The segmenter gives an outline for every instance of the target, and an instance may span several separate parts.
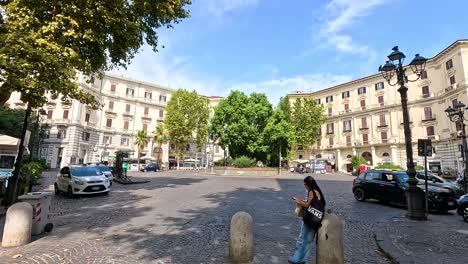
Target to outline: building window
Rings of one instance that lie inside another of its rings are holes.
[[[434,137],[435,133],[434,126],[429,126],[427,127],[426,128],[427,136],[430,137]]]
[[[48,120],[52,119],[53,111],[54,110],[49,110],[47,113],[47,119],[50,119]]]
[[[342,93],[342,98],[344,99],[345,98],[349,98],[350,96],[350,92],[348,91],[346,91]]]
[[[346,113],[349,112],[349,104],[344,104],[344,108]]]
[[[367,117],[363,117],[361,120],[362,129],[363,128],[368,128],[367,121]]]
[[[327,134],[333,134],[334,132],[334,125],[333,123],[329,123],[328,125],[327,123]]]
[[[386,126],[386,121],[385,114],[381,114],[383,115],[380,115],[380,126]]]
[[[331,117],[332,115],[332,108],[328,108],[328,116]]]
[[[134,96],[134,89],[130,88],[127,88],[126,91],[126,95],[130,96]]]
[[[428,78],[427,73],[426,69],[425,71],[424,69],[421,73],[421,74],[420,78],[423,79],[427,79]]]
[[[463,123],[461,121],[457,121],[456,123],[455,121],[456,127],[456,129],[457,131],[461,131],[463,128]]]
[[[452,85],[456,83],[456,81],[455,76],[451,76],[450,79],[450,84]]]
[[[130,145],[129,144],[129,138],[125,137],[122,137],[121,140],[121,145],[126,146]]]
[[[351,140],[351,136],[346,136],[346,144],[347,146],[351,146],[352,144]]]
[[[220,151],[219,145],[216,145],[215,148],[215,153],[219,153]]]
[[[388,141],[387,137],[387,133],[388,132],[384,131],[380,133],[382,134],[381,135],[382,143],[387,143]]]
[[[159,101],[162,102],[166,102],[166,96],[164,95],[160,95],[159,97]]]
[[[147,131],[147,127],[148,125],[147,124],[143,124],[142,129],[143,131]]]
[[[329,146],[332,147],[334,142],[333,138],[329,138]]]
[[[350,131],[351,131],[351,120],[346,120],[344,121],[343,122],[343,131],[347,132]]]
[[[366,101],[365,100],[361,100],[360,103],[362,111],[363,110],[367,109],[366,108]]]
[[[130,113],[131,109],[131,105],[130,104],[126,104],[126,113]]]
[[[384,106],[384,96],[378,96],[378,102],[380,106]]]
[[[424,107],[424,114],[425,120],[429,120],[433,118],[432,114],[432,110],[431,107]]]
[[[326,103],[334,102],[333,101],[333,96],[327,96],[326,99]]]
[[[359,88],[358,89],[358,95],[366,94],[366,87],[361,87]]]
[[[161,117],[161,119],[164,115],[164,110],[160,109],[159,112],[159,117]]]
[[[150,108],[146,107],[144,109],[144,114],[146,117],[149,113],[149,109]]]
[[[390,154],[388,152],[384,152],[382,155],[382,157],[390,157]]]
[[[368,145],[369,143],[368,138],[368,134],[364,134],[362,135],[363,143],[364,145]]]
[[[423,86],[422,88],[422,92],[423,98],[431,97],[430,96],[429,86]]]
[[[60,139],[65,139],[66,137],[66,129],[59,129],[57,134],[57,138]]]
[[[111,90],[110,88],[111,92],[115,92],[116,90],[116,85],[115,84],[111,84]]]
[[[113,101],[109,101],[108,106],[108,107],[111,111],[114,107],[114,102]]]
[[[106,134],[103,138],[103,144],[108,145],[112,144],[112,137],[107,135]]]
[[[69,111],[70,110],[64,110],[63,113],[63,119],[68,119]]]
[[[110,127],[108,128],[112,127],[112,119],[107,119],[106,123],[106,127]]]
[[[85,122],[89,122],[90,118],[90,113],[86,113],[85,116]]]
[[[321,99],[316,99],[315,102],[317,105],[321,104]]]
[[[83,132],[82,135],[82,140],[85,141],[89,141],[90,137],[90,133],[88,132]]]
[[[317,139],[316,145],[318,149],[319,148],[321,147],[321,139],[319,139],[321,138]]]
[[[375,90],[383,90],[384,88],[384,83],[382,82],[378,82],[380,83],[376,83],[375,86]]]
[[[152,93],[150,92],[145,92],[145,96],[144,94],[145,98],[146,99],[152,99]]]
[[[450,61],[449,59],[446,63],[446,69],[448,70],[452,68],[453,68],[453,62],[451,58]]]
[[[459,104],[458,103],[458,99],[453,99],[452,102],[452,107],[456,108],[455,107],[455,105]]]
[[[127,130],[128,130],[129,126],[129,121],[124,121],[124,129]]]
[[[298,145],[297,148],[298,151],[303,151],[304,149],[303,145]]]
[[[190,144],[187,144],[186,147],[186,151],[190,151]]]

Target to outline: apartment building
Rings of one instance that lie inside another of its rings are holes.
[[[48,125],[47,134],[40,147],[40,156],[46,159],[48,164],[52,168],[59,168],[65,164],[78,164],[92,162],[106,161],[112,159],[117,151],[128,151],[135,159],[139,153],[134,143],[134,136],[139,129],[147,131],[149,142],[141,154],[156,157],[155,150],[156,146],[153,133],[155,126],[164,120],[166,104],[170,99],[174,90],[161,86],[131,79],[107,73],[102,79],[90,78],[81,74],[76,77],[81,88],[93,94],[103,107],[98,110],[94,110],[75,100],[50,99],[43,108],[47,111],[47,116],[41,117],[41,122]],[[14,93],[8,102],[11,107],[18,107],[22,108],[26,107],[19,99],[19,94]],[[166,143],[162,148],[162,162],[167,162],[169,158],[169,147]]]
[[[379,73],[312,93],[300,93],[288,94],[292,101],[301,97],[313,98],[317,104],[323,105],[327,118],[325,123],[322,127],[321,136],[317,143],[308,151],[302,150],[298,151],[298,158],[325,159],[336,171],[347,172],[352,171],[351,160],[352,155],[361,155],[372,165],[383,162],[390,162],[406,167],[406,155],[404,141],[403,121],[400,95],[396,86],[390,86]],[[407,83],[409,100],[408,104],[412,136],[414,160],[419,165],[424,165],[422,157],[417,157],[417,140],[429,138],[433,143],[433,156],[428,158],[428,166],[434,170],[463,170],[463,165],[461,151],[462,140],[458,137],[462,128],[461,123],[453,123],[446,116],[444,110],[458,101],[468,104],[468,40],[459,40],[428,60],[425,71],[417,81]],[[410,81],[418,79],[409,68],[406,73]]]

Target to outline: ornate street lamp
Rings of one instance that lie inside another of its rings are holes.
[[[468,108],[461,102],[457,102],[453,107],[449,106],[445,111],[447,115],[452,122],[458,123],[458,122],[462,124],[462,136],[461,134],[462,139],[465,167],[464,171],[463,186],[464,192],[466,195],[468,191],[467,189],[468,157],[468,148],[466,138],[466,132],[465,125],[464,121],[468,121],[468,117],[465,117],[465,112]]]
[[[408,181],[409,187],[406,192],[406,198],[408,211],[407,215],[410,219],[421,220],[427,220],[427,217],[425,213],[425,194],[417,185],[418,181],[415,176],[416,172],[414,167],[411,134],[408,109],[408,89],[404,83],[417,81],[424,71],[427,59],[417,54],[409,66],[413,72],[418,77],[414,80],[409,80],[406,74],[406,70],[408,67],[403,66],[404,59],[406,56],[395,46],[392,53],[388,56],[389,60],[384,65],[379,67],[379,70],[389,85],[394,86],[398,85],[400,86],[398,90],[401,96],[405,141],[407,161],[407,173],[409,177]],[[393,83],[392,80],[395,75],[397,80]]]

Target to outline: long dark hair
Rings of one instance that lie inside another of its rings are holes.
[[[320,202],[321,201],[325,207],[326,203],[326,202],[323,194],[320,188],[315,180],[312,176],[306,176],[308,177],[304,178],[304,182],[307,186],[310,191],[314,191],[314,190],[319,192],[321,198]]]

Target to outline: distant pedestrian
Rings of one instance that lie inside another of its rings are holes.
[[[295,251],[293,255],[289,260],[289,263],[294,264],[301,264],[306,262],[309,256],[312,245],[317,232],[320,226],[308,223],[304,217],[301,227],[301,230],[298,238]],[[304,208],[304,211],[308,210],[309,205],[319,203],[323,206],[322,209],[324,208],[326,204],[325,199],[320,188],[313,177],[307,176],[304,180],[304,186],[307,191],[307,200],[305,201],[297,197],[293,197],[293,199],[296,203]]]

